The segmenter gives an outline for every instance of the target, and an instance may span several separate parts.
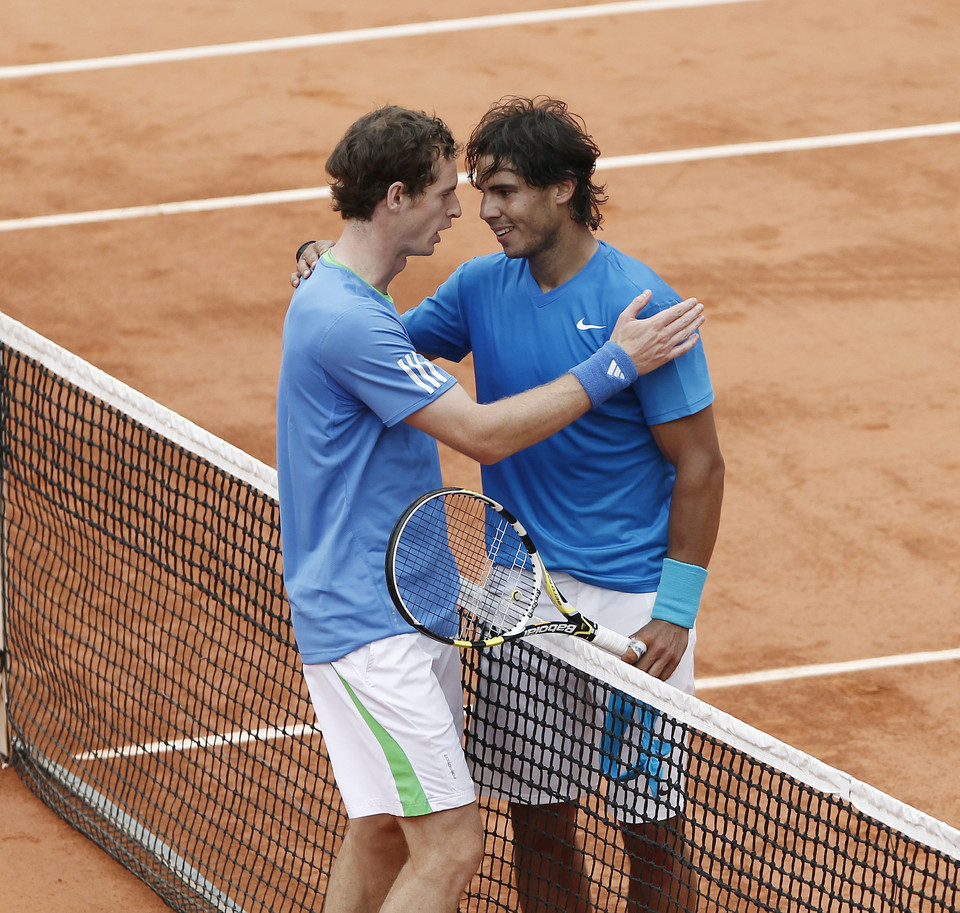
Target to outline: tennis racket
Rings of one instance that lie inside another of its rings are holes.
[[[431,638],[463,648],[483,648],[538,634],[553,633],[580,637],[619,657],[631,650],[638,659],[647,649],[642,642],[598,626],[567,603],[551,578],[525,528],[502,505],[487,496],[462,488],[445,488],[424,494],[408,506],[394,527],[387,548],[385,565],[386,581],[394,605],[409,624]],[[533,618],[541,592],[545,590],[564,619],[542,622]]]

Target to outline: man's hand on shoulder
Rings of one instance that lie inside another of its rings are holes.
[[[632,360],[640,375],[647,374],[693,348],[699,339],[697,331],[705,320],[702,304],[695,298],[689,298],[646,319],[640,320],[635,319],[642,308],[650,301],[651,292],[647,290],[631,302],[619,316],[610,340],[622,347]]]
[[[334,242],[326,240],[307,242],[297,250],[297,270],[291,274],[290,283],[295,289],[300,283],[301,279],[305,279],[310,276],[314,267],[322,254],[327,250],[334,246]]]

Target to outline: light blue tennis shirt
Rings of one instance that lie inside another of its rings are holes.
[[[624,592],[655,592],[667,548],[667,525],[675,472],[658,448],[649,427],[700,412],[714,401],[702,343],[689,352],[649,374],[549,438],[491,466],[482,466],[483,490],[513,511],[531,534],[547,567],[595,585]],[[433,295],[401,318],[417,350],[459,362],[472,350],[479,402],[490,402],[553,380],[593,354],[610,337],[620,311],[647,288],[654,296],[639,316],[645,319],[682,298],[646,265],[601,241],[597,252],[578,274],[553,291],[541,292],[524,259],[509,259],[498,253],[464,263]]]
[[[392,301],[325,254],[312,275],[294,291],[285,319],[277,402],[277,457],[284,577],[297,644],[304,663],[330,662],[371,641],[412,630],[395,611],[384,583],[385,548],[395,521],[415,497],[442,484],[436,441],[402,421],[452,387],[457,380],[416,353],[400,322]]]

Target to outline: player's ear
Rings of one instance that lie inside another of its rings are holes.
[[[574,194],[576,187],[576,181],[572,179],[565,179],[558,182],[554,185],[556,196],[556,201],[558,205],[565,205],[570,202]]]
[[[403,199],[406,195],[405,184],[401,181],[397,181],[390,185],[385,196],[385,201],[388,211],[396,211],[400,209],[402,205]]]

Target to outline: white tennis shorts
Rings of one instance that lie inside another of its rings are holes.
[[[349,818],[381,814],[408,817],[464,806],[475,800],[475,788],[461,747],[464,721],[460,650],[414,632],[377,640],[331,663],[304,665],[304,675],[340,793]]]
[[[566,635],[538,635],[526,643],[522,641],[485,651],[478,657],[481,671],[466,745],[479,789],[483,794],[529,806],[578,801],[586,789],[606,795],[607,813],[625,823],[670,819],[683,811],[687,756],[686,739],[666,717],[643,705],[611,707],[606,690],[595,688],[579,676],[564,681],[561,668],[552,663],[529,672],[530,665],[538,663],[533,648],[541,639]],[[650,621],[656,593],[632,594],[601,589],[560,573],[551,576],[568,602],[589,619],[629,636]],[[694,693],[694,655],[696,629],[691,630],[685,653],[668,683],[687,693]],[[542,595],[537,615],[545,620],[560,616],[547,595]],[[629,719],[611,739],[612,711]]]

